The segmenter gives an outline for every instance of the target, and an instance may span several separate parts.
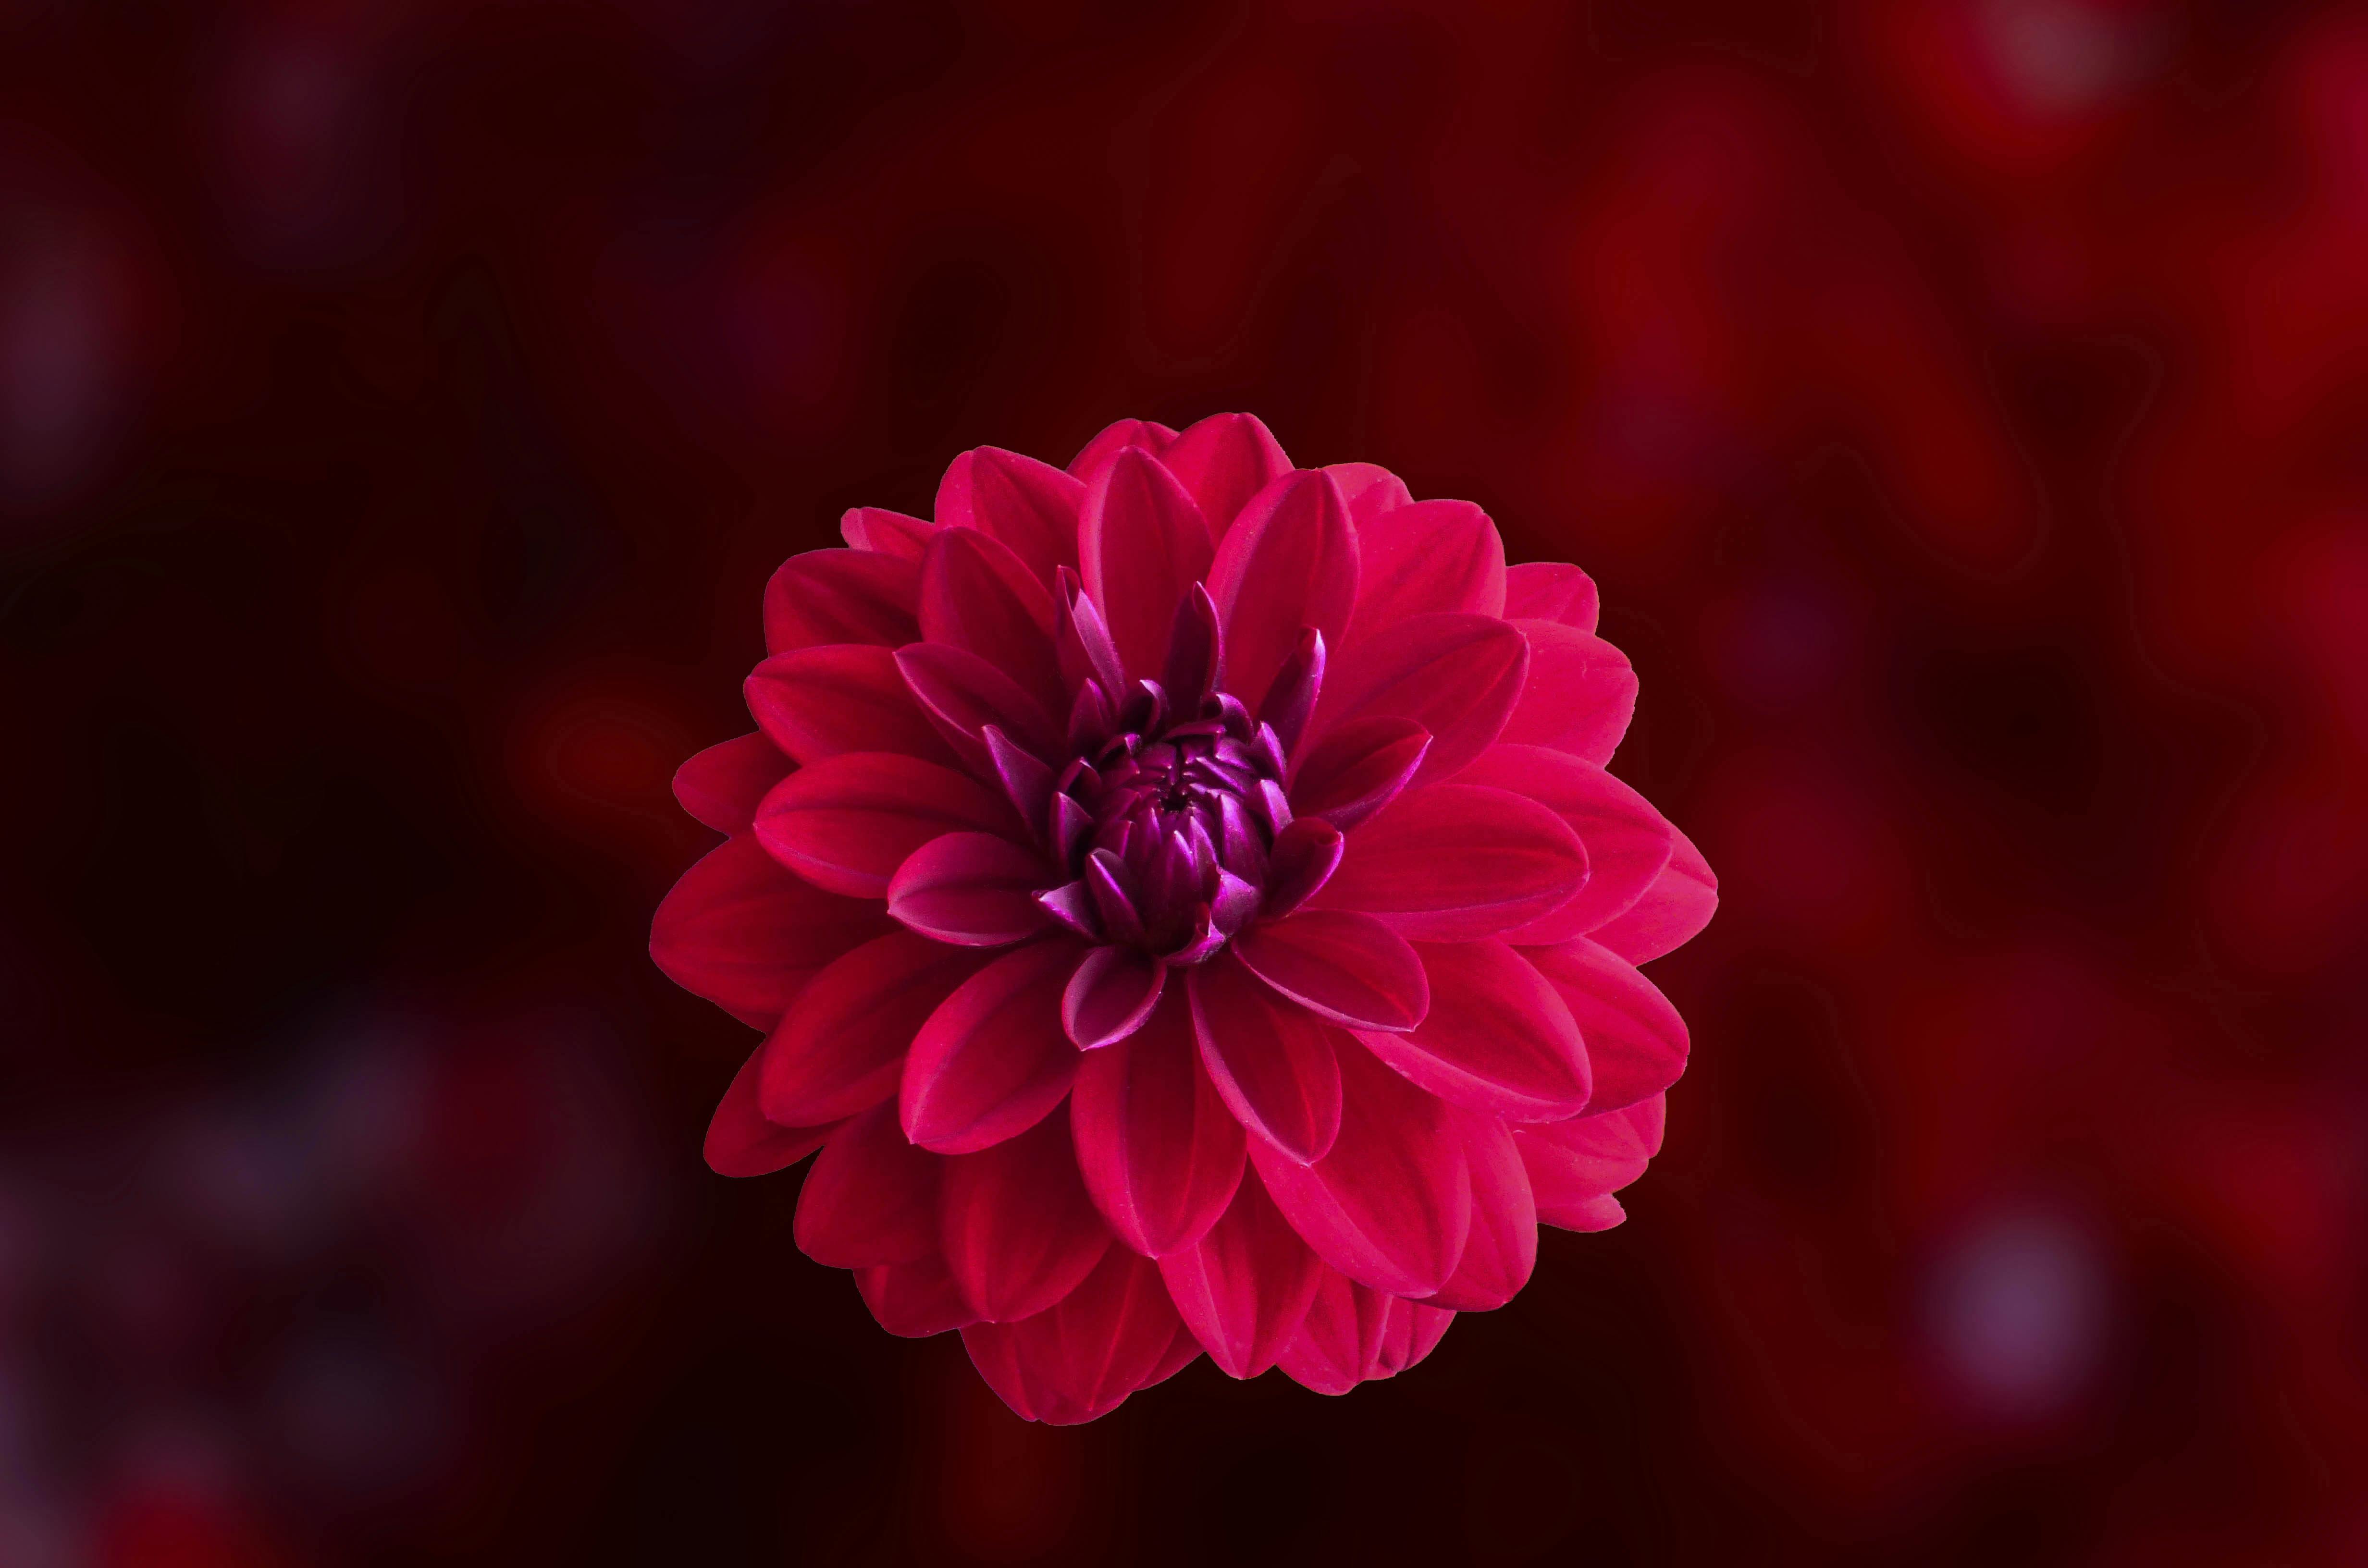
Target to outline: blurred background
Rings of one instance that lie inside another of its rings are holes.
[[[0,1565],[1250,1562],[2324,1564],[2368,1562],[2368,12],[2250,0],[1596,0],[1530,5],[760,0],[0,0]],[[790,1241],[798,1176],[728,1183],[699,1159],[708,1111],[754,1037],[650,967],[649,912],[710,839],[667,797],[679,759],[738,732],[765,575],[861,503],[924,512],[952,454],[988,442],[1061,460],[1110,418],[1257,411],[1303,462],[1367,459],[1490,509],[1515,557],[1585,564],[1645,689],[1618,770],[1693,835],[1725,878],[1720,918],[1656,971],[1695,1030],[1665,1151],[1609,1234],[1547,1233],[1535,1282],[1406,1376],[1338,1402],[1198,1367],[1088,1428],[1024,1426],[975,1381],[955,1338],[898,1342]]]

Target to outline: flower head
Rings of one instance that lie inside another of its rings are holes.
[[[768,1033],[727,1091],[707,1139],[710,1163],[728,1176],[769,1172],[820,1149],[797,1206],[796,1240],[816,1262],[849,1269],[882,1325],[901,1335],[960,1329],[976,1366],[1016,1412],[1050,1422],[1090,1420],[1206,1351],[1235,1378],[1274,1368],[1326,1393],[1393,1374],[1425,1357],[1455,1312],[1500,1306],[1528,1279],[1540,1222],[1596,1231],[1622,1219],[1614,1192],[1644,1171],[1689,1046],[1683,1022],[1635,965],[1682,943],[1710,918],[1716,884],[1691,843],[1603,766],[1627,726],[1637,687],[1627,660],[1595,634],[1595,587],[1570,565],[1507,566],[1494,524],[1467,502],[1415,500],[1392,474],[1363,463],[1296,470],[1255,417],[1218,415],[1181,433],[1132,420],[1105,430],[1065,471],[989,448],[956,459],[928,521],[870,508],[847,514],[848,547],[793,557],[766,590],[767,657],[746,684],[758,731],[693,756],[676,780],[685,808],[730,838],[686,873],[656,915],[652,955],[674,979]]]

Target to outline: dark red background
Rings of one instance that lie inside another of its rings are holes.
[[[0,2],[0,1563],[1144,1562],[2343,1563],[2368,1561],[2368,17],[2238,0],[2003,0],[1421,6],[624,0],[610,4]],[[896,1342],[789,1240],[797,1176],[728,1184],[699,1164],[705,1116],[752,1037],[648,965],[648,913],[707,840],[666,793],[680,757],[740,730],[763,577],[860,502],[923,511],[952,454],[988,442],[1062,460],[1107,419],[1253,409],[1304,462],[1368,459],[1490,508],[1515,557],[1584,563],[1645,688],[1618,769],[1691,832],[1725,881],[1718,921],[1656,971],[1695,1029],[1664,1153],[1607,1235],[1548,1234],[1534,1283],[1407,1375],[1338,1402],[1198,1367],[1089,1428],[1024,1427],[972,1379],[956,1341]]]

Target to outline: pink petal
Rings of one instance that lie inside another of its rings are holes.
[[[1133,1392],[1164,1376],[1180,1323],[1153,1263],[1113,1247],[1078,1287],[1055,1306],[1030,1318],[1008,1324],[983,1324],[964,1329],[964,1343],[985,1381],[1023,1418],[1066,1426],[1092,1420],[1113,1410]]]
[[[1563,1229],[1579,1233],[1597,1233],[1616,1227],[1626,1219],[1624,1208],[1617,1199],[1608,1194],[1571,1202],[1561,1207],[1549,1221]]]
[[[1588,880],[1572,900],[1521,930],[1505,933],[1517,946],[1554,943],[1595,929],[1632,906],[1666,867],[1675,840],[1672,827],[1644,797],[1595,765],[1551,748],[1499,743],[1456,777],[1456,783],[1487,785],[1525,796],[1558,814],[1586,846],[1589,866]]]
[[[1422,1020],[1431,1002],[1421,962],[1405,940],[1372,917],[1349,912],[1302,910],[1283,921],[1249,927],[1235,937],[1231,948],[1244,966],[1274,990],[1324,1017],[1358,1028],[1395,1031],[1412,1028]]]
[[[1591,1089],[1588,1062],[1579,1031],[1559,993],[1517,951],[1496,939],[1462,943],[1420,943],[1417,949],[1430,983],[1431,1006],[1422,1024],[1408,1034],[1360,1033],[1359,1037],[1375,1055],[1425,1090],[1461,1107],[1525,1121],[1553,1120],[1576,1115],[1588,1105]]]
[[[1168,969],[1165,962],[1130,949],[1103,946],[1087,954],[1069,981],[1063,998],[1062,1021],[1066,1037],[1080,1050],[1094,1051],[1123,1040],[1142,1027],[1160,999]]]
[[[1156,458],[1175,440],[1177,433],[1171,428],[1156,422],[1130,418],[1117,421],[1105,428],[1083,448],[1068,466],[1068,473],[1088,485],[1117,451],[1131,447],[1140,447]]]
[[[1191,494],[1206,520],[1212,539],[1222,540],[1246,505],[1270,482],[1291,469],[1290,461],[1269,431],[1258,417],[1245,413],[1212,415],[1189,427],[1161,454],[1163,462]]]
[[[908,1143],[896,1123],[894,1107],[885,1102],[848,1120],[834,1134],[804,1180],[795,1213],[794,1234],[798,1247],[815,1262],[830,1267],[852,1269],[916,1261],[937,1254],[940,1158]]]
[[[1633,716],[1639,685],[1625,654],[1592,634],[1551,621],[1525,620],[1506,623],[1518,628],[1530,642],[1529,672],[1518,701],[1497,738],[1506,743],[1550,746],[1600,766],[1610,761]]]
[[[1032,894],[1053,879],[1039,855],[995,834],[953,833],[928,842],[906,858],[887,886],[888,913],[909,929],[941,942],[968,947],[1003,946],[1045,933],[1048,925]]]
[[[1471,1181],[1460,1131],[1450,1108],[1393,1073],[1365,1051],[1345,1043],[1338,1052],[1343,1099],[1339,1133],[1328,1153],[1312,1165],[1300,1165],[1260,1139],[1248,1144],[1254,1168],[1292,1227],[1326,1263],[1361,1283],[1393,1294],[1418,1297],[1433,1294],[1452,1275],[1465,1245],[1471,1217]]]
[[[1588,878],[1588,857],[1568,825],[1547,807],[1506,790],[1455,782],[1429,785],[1405,795],[1360,826],[1348,841],[1341,864],[1312,902],[1312,908],[1354,910],[1372,915],[1404,937],[1439,940],[1470,940],[1519,927],[1571,900]]]
[[[890,648],[837,643],[773,655],[757,665],[743,686],[750,712],[770,742],[802,765],[843,753],[891,751],[951,765],[956,756],[909,692]]]
[[[1053,649],[1054,606],[1050,591],[1008,548],[977,529],[945,529],[931,540],[920,572],[918,624],[921,637],[973,653],[1003,671],[1047,710],[1065,712],[1068,699]]]
[[[1073,1129],[1082,1177],[1109,1225],[1130,1248],[1154,1257],[1192,1245],[1224,1212],[1241,1179],[1245,1157],[1244,1133],[1201,1064],[1184,986],[1171,985],[1145,1026],[1122,1041],[1084,1057],[1071,1095]]]
[[[1376,715],[1353,717],[1331,727],[1295,766],[1289,795],[1294,814],[1321,817],[1345,834],[1389,804],[1408,787],[1421,767],[1433,741],[1429,732],[1411,719]]]
[[[1506,600],[1502,613],[1508,619],[1552,620],[1590,633],[1597,629],[1599,608],[1598,589],[1589,576],[1577,566],[1562,562],[1539,562],[1513,566],[1508,570]]]
[[[1636,964],[1662,956],[1691,939],[1709,923],[1717,907],[1717,880],[1703,857],[1683,833],[1672,827],[1672,852],[1669,864],[1633,907],[1590,933],[1592,939]]]
[[[885,896],[891,879],[915,850],[943,835],[964,831],[1017,835],[1020,826],[1001,796],[964,773],[895,753],[843,753],[817,762],[787,777],[768,794],[757,812],[756,836],[781,864],[815,885],[853,897],[875,899]]]
[[[1554,947],[1521,949],[1523,957],[1547,979],[1568,1007],[1583,1039],[1593,1081],[1587,1109],[1592,1113],[1627,1107],[1666,1090],[1681,1075],[1690,1049],[1688,1030],[1680,1015],[1657,988],[1623,958],[1583,937]]]
[[[755,1176],[778,1171],[813,1153],[829,1137],[837,1124],[794,1128],[779,1126],[766,1119],[758,1108],[757,1088],[761,1045],[738,1070],[714,1112],[705,1140],[703,1153],[709,1166],[719,1175],[733,1177]]]
[[[1066,1094],[1076,1069],[1077,1054],[1063,1032],[1060,1013],[1063,993],[1083,953],[1074,943],[1062,939],[1038,942],[996,958],[935,1009],[918,1029],[904,1068],[900,1101],[903,1128],[915,1143],[943,1153],[969,1153],[1010,1139],[1040,1122]]]
[[[1657,1095],[1626,1108],[1555,1123],[1517,1127],[1512,1133],[1530,1178],[1538,1214],[1543,1222],[1576,1231],[1598,1231],[1619,1222],[1620,1206],[1603,1207],[1609,1194],[1640,1178],[1661,1144],[1665,1118],[1665,1098]]]
[[[673,791],[686,812],[703,824],[728,835],[746,832],[752,824],[756,807],[768,790],[791,770],[790,761],[761,733],[750,733],[710,746],[689,758],[674,775]]]
[[[1520,631],[1499,620],[1481,616],[1440,614],[1411,617],[1399,623],[1389,637],[1372,639],[1339,653],[1319,702],[1315,726],[1319,735],[1351,718],[1385,716],[1412,720],[1434,736],[1415,782],[1445,778],[1459,770],[1497,740],[1524,687],[1530,659],[1529,644]]]
[[[945,1259],[973,1311],[989,1322],[1011,1323],[1046,1310],[1076,1288],[1109,1249],[1111,1241],[1078,1176],[1066,1111],[1058,1108],[1028,1131],[982,1151],[947,1160],[941,1177],[940,1234]]]
[[[824,549],[793,556],[775,572],[764,593],[764,621],[768,653],[776,654],[818,645],[851,643],[894,647],[917,636],[918,572],[914,563],[897,556],[853,550]]]
[[[894,662],[922,711],[974,775],[994,777],[994,764],[983,732],[992,725],[1038,758],[1056,756],[1061,749],[1062,729],[1048,711],[1003,672],[977,656],[943,643],[916,642],[895,652]]]
[[[841,535],[851,548],[916,562],[921,559],[929,537],[939,530],[938,523],[878,507],[855,507],[842,515]]]
[[[1360,462],[1344,462],[1326,465],[1326,472],[1331,474],[1349,506],[1352,522],[1361,534],[1370,522],[1386,513],[1412,503],[1411,494],[1402,480],[1381,465]]]
[[[1506,571],[1502,540],[1494,524],[1479,507],[1465,501],[1434,500],[1403,506],[1359,523],[1357,531],[1361,572],[1350,636],[1360,640],[1376,634],[1416,614],[1464,613],[1498,617],[1504,610]]]
[[[895,1094],[906,1051],[926,1018],[985,960],[985,954],[939,945],[902,930],[863,944],[821,971],[792,1004],[766,1044],[759,1085],[760,1102],[768,1118],[786,1125],[807,1125],[853,1115]]]
[[[1267,921],[1278,921],[1292,914],[1324,887],[1342,859],[1346,845],[1339,830],[1320,817],[1296,817],[1276,835],[1269,856],[1261,915]]]
[[[1119,451],[1087,494],[1080,515],[1079,542],[1084,586],[1103,618],[1130,677],[1155,680],[1159,675],[1177,607],[1191,585],[1206,577],[1213,553],[1208,528],[1191,496],[1158,460],[1138,448]]]
[[[928,1257],[909,1263],[876,1267],[855,1271],[854,1279],[866,1304],[884,1331],[901,1337],[920,1338],[964,1326],[976,1319],[940,1255],[933,1252]]]
[[[1177,1308],[1199,1343],[1227,1375],[1239,1380],[1258,1376],[1274,1365],[1306,1314],[1324,1268],[1278,1210],[1255,1174],[1245,1176],[1224,1215],[1195,1245],[1161,1256],[1158,1267]]]
[[[1141,1387],[1147,1388],[1167,1381],[1200,1358],[1201,1346],[1190,1330],[1179,1321],[1178,1331],[1164,1358]]]
[[[1470,1233],[1456,1272],[1427,1304],[1460,1312],[1490,1311],[1506,1303],[1528,1282],[1535,1265],[1538,1244],[1538,1217],[1528,1176],[1511,1130],[1498,1118],[1466,1112],[1461,1119],[1472,1183],[1473,1219]]]
[[[1229,951],[1190,971],[1187,988],[1201,1062],[1217,1093],[1245,1129],[1300,1164],[1322,1157],[1339,1132],[1340,1091],[1336,1052],[1348,1042],[1338,1030],[1283,999],[1252,975]]]
[[[1435,1347],[1455,1313],[1367,1289],[1336,1271],[1325,1269],[1301,1331],[1282,1353],[1280,1362],[1287,1376],[1313,1392],[1329,1395],[1344,1395],[1363,1381],[1387,1379],[1419,1362]]]
[[[1359,575],[1358,542],[1336,483],[1321,471],[1298,471],[1280,476],[1243,507],[1209,567],[1208,588],[1223,621],[1228,688],[1251,710],[1257,710],[1277,671],[1300,642],[1304,628],[1315,627],[1331,645],[1338,645],[1357,600]]]
[[[662,902],[653,920],[649,951],[655,965],[680,987],[719,1005],[753,1027],[769,1029],[817,971],[861,943],[886,933],[887,926],[876,906],[828,892],[791,875],[748,834],[718,846],[687,870]]]
[[[942,527],[974,527],[1003,543],[1050,588],[1060,567],[1077,567],[1077,520],[1085,488],[1067,473],[1029,457],[994,448],[978,448],[957,456],[943,476],[936,497],[935,519]]]

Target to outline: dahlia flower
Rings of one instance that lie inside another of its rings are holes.
[[[1377,466],[1293,467],[1259,420],[1229,414],[1183,431],[1130,420],[1105,430],[1064,471],[995,448],[959,456],[940,483],[932,520],[861,507],[845,516],[847,546],[789,560],[765,591],[766,657],[744,688],[758,730],[692,756],[676,780],[685,809],[729,839],[688,870],[655,915],[652,957],[674,980],[768,1033],[723,1095],[705,1145],[716,1171],[757,1176],[819,1152],[796,1206],[795,1241],[818,1264],[848,1269],[882,1327],[913,1337],[958,1329],[978,1370],[1020,1416],[1062,1424],[1093,1419],[1202,1353],[1235,1379],[1273,1369],[1329,1394],[1421,1361],[1457,1313],[1501,1306],[1531,1275],[1540,1224],[1600,1231],[1661,1142],[1664,1098],[1689,1051],[1681,1018],[1636,966],[1691,937],[1714,908],[1714,879],[1690,841],[1604,767],[1631,718],[1637,685],[1626,658],[1595,634],[1596,588],[1572,565],[1506,565],[1497,528],[1469,502],[1420,500]]]

